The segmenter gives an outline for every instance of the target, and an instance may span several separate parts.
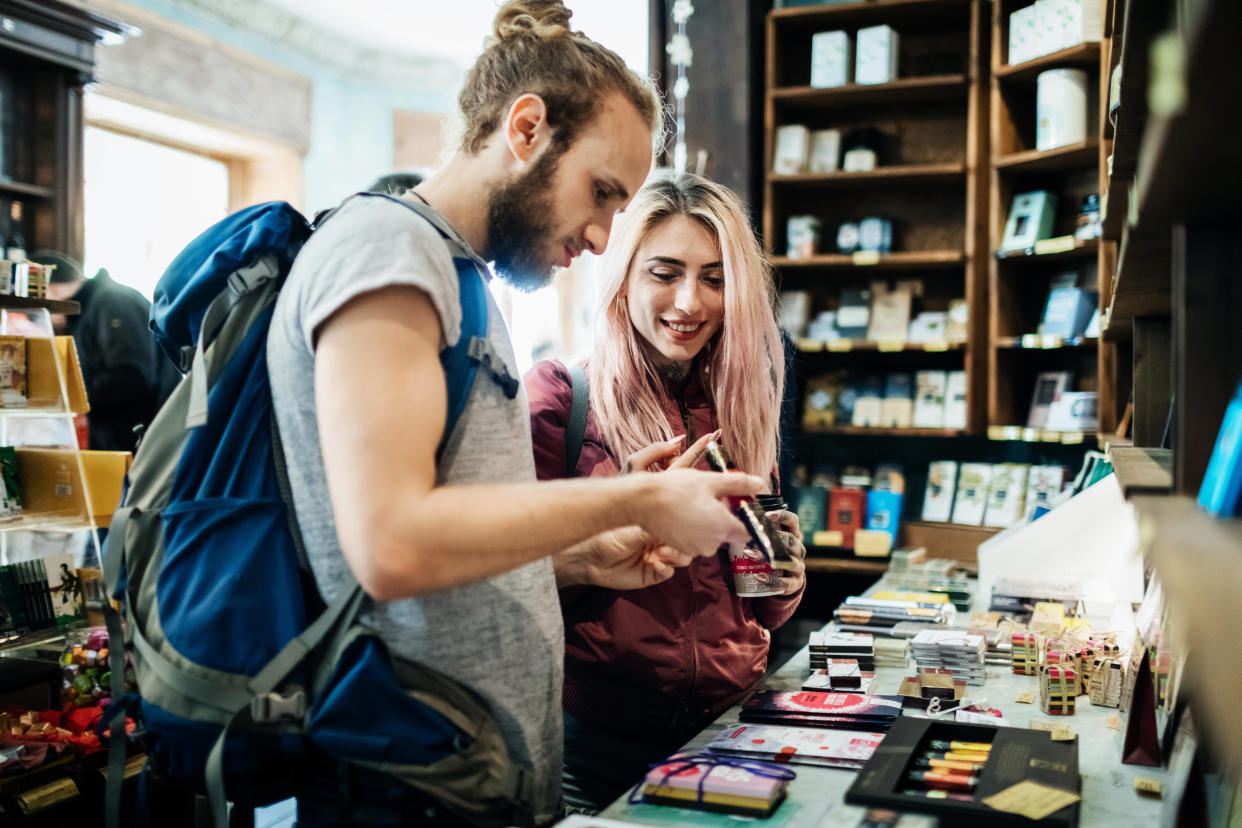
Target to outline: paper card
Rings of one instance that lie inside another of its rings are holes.
[[[1034,694],[1031,692],[1024,692],[1017,695],[1015,699],[1016,703],[1030,704],[1034,704]]]
[[[1058,726],[1051,722],[1034,720],[1030,724],[1030,729],[1049,732],[1054,730]]]
[[[1076,739],[1076,733],[1071,727],[1061,725],[1053,728],[1051,732],[1051,741],[1072,741]]]
[[[1110,729],[1121,731],[1121,721],[1118,714],[1110,714],[1106,720],[1106,726]]]
[[[983,799],[983,803],[994,809],[1005,812],[1018,814],[1032,820],[1039,820],[1080,800],[1079,795],[1027,780],[1018,783],[993,796]]]
[[[1135,790],[1140,793],[1150,795],[1158,798],[1162,796],[1162,790],[1161,783],[1157,780],[1149,778],[1135,777],[1133,781]]]

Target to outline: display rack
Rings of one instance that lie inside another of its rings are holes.
[[[1119,389],[1115,380],[1116,351],[1114,345],[1097,337],[1046,341],[1036,334],[1052,278],[1069,270],[1099,285],[1101,314],[1107,307],[1109,285],[1104,284],[1103,247],[1096,239],[1076,240],[1074,234],[1079,206],[1086,195],[1100,192],[1101,155],[1107,154],[1108,139],[1091,137],[1080,143],[1041,151],[1035,148],[1037,75],[1052,68],[1077,68],[1088,72],[1088,91],[1098,89],[1108,51],[1108,38],[1101,43],[1087,42],[1017,64],[1009,63],[1009,14],[1029,4],[1028,0],[997,0],[992,4],[991,95],[991,162],[989,227],[990,231],[988,389],[987,421],[990,428],[1026,425],[1037,375],[1046,371],[1072,371],[1073,390],[1098,392],[1100,432],[1114,431],[1128,397],[1128,389]],[[1059,198],[1052,238],[1025,250],[1001,251],[1006,221],[1015,194],[1046,189]],[[1098,134],[1099,106],[1089,106],[1089,137]]]

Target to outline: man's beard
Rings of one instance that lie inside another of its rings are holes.
[[[551,220],[555,210],[552,188],[552,182],[564,148],[554,144],[548,148],[527,173],[502,185],[493,193],[489,202],[487,220],[488,235],[487,250],[494,263],[495,272],[509,284],[522,291],[535,291],[550,283],[555,262],[546,261],[554,228]]]

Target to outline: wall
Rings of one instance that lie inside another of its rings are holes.
[[[304,190],[300,206],[308,212],[330,206],[393,168],[395,110],[451,113],[463,69],[447,61],[426,61],[382,55],[336,41],[329,34],[261,0],[242,3],[217,0],[82,0],[82,4],[102,14],[129,22],[151,32],[117,47],[100,49],[99,72],[100,91],[117,90],[176,114],[219,127],[233,126],[241,132],[287,145],[304,154]],[[226,67],[232,74],[247,61],[257,83],[243,91],[215,82],[212,68]],[[308,114],[297,105],[299,78],[310,88]],[[194,93],[169,102],[167,90],[192,89]],[[159,72],[134,72],[149,57]],[[279,100],[264,99],[264,93],[281,95]]]

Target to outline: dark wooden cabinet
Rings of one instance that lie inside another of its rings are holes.
[[[20,203],[27,250],[54,248],[81,259],[83,252],[83,86],[93,79],[95,48],[100,41],[117,41],[131,31],[127,27],[57,0],[0,0],[0,226],[7,235],[13,201]]]

